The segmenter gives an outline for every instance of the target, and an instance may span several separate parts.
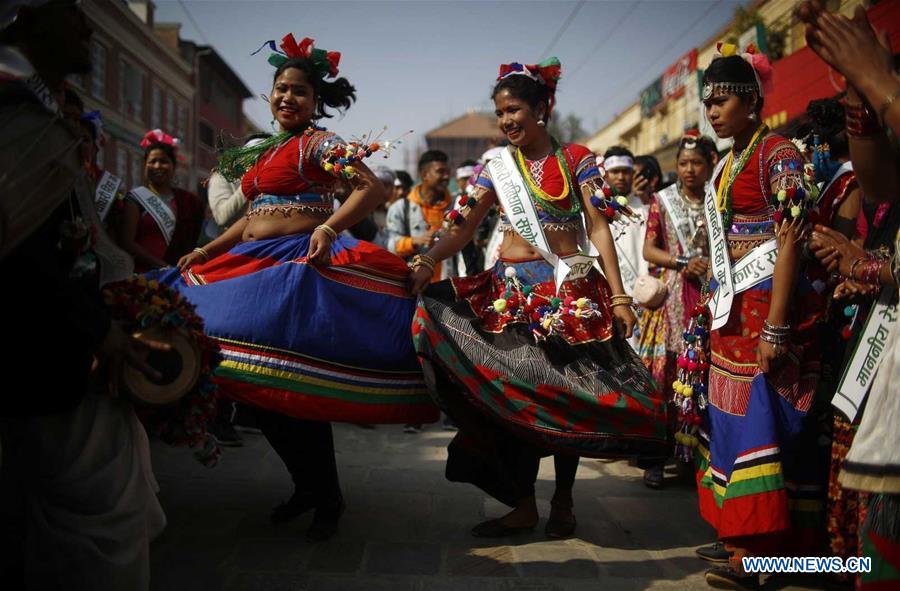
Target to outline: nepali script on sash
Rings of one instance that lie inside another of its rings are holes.
[[[101,287],[114,282],[123,280],[131,276],[134,270],[132,257],[116,245],[112,239],[107,233],[101,219],[99,212],[96,208],[95,196],[91,191],[86,174],[82,174],[77,178],[73,187],[79,209],[89,225],[94,228],[94,238],[93,251],[99,262],[99,283]]]
[[[108,172],[104,172],[97,184],[95,195],[95,205],[98,213],[101,220],[104,220],[108,214],[119,188],[122,184],[122,180]]]
[[[171,242],[176,223],[175,216],[170,207],[157,195],[144,186],[133,189],[130,193],[144,208],[156,222],[164,237],[167,245]]]
[[[506,149],[502,151],[500,156],[492,159],[488,162],[488,167],[497,197],[513,228],[518,234],[539,252],[544,259],[554,267],[554,273],[557,290],[568,279],[578,279],[584,277],[591,269],[596,258],[596,249],[591,245],[588,253],[581,252],[561,258],[553,253],[543,231],[535,204],[531,200],[523,179],[516,166],[510,150]],[[578,196],[577,190],[571,197],[576,200]]]
[[[728,248],[727,235],[721,215],[717,207],[715,189],[716,183],[710,183],[707,189],[704,207],[709,233],[710,256],[713,277],[718,284],[708,305],[712,316],[711,330],[715,330],[727,324],[735,295],[749,289],[773,276],[777,251],[777,240],[773,239],[753,249],[732,266]],[[719,162],[713,176],[714,180],[721,170],[725,160]]]
[[[896,289],[885,287],[881,292],[878,300],[870,312],[861,336],[854,350],[851,360],[845,369],[836,392],[832,400],[832,405],[843,413],[853,423],[865,398],[885,353],[885,347],[893,330],[897,330],[899,312],[895,299]]]
[[[732,279],[732,272],[724,226],[721,215],[717,208],[715,188],[717,183],[713,182],[708,185],[704,205],[704,211],[709,232],[709,248],[713,279],[715,279],[717,286],[710,300],[709,305],[712,316],[711,328],[714,330],[726,325],[735,294]],[[722,158],[719,162],[711,178],[716,179],[723,169],[726,159]],[[719,182],[727,182],[724,178]]]
[[[638,267],[635,262],[631,258],[626,250],[622,245],[622,241],[615,239],[614,243],[619,263],[620,273],[621,279],[626,293],[631,294],[635,284],[639,276]]]

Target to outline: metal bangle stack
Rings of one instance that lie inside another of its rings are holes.
[[[791,329],[790,325],[780,326],[771,325],[768,321],[764,321],[763,327],[760,335],[760,339],[776,346],[786,346],[789,341],[791,333]]]
[[[611,295],[611,307],[621,306],[625,306],[630,307],[633,305],[633,297],[623,294],[619,294],[617,295]]]
[[[421,267],[425,267],[433,272],[437,262],[435,259],[427,255],[421,254],[417,254],[412,259],[408,266],[414,271]]]

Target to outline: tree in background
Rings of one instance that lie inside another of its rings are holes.
[[[552,118],[549,124],[549,131],[552,136],[562,143],[573,143],[577,142],[585,137],[587,133],[582,124],[582,119],[573,113],[570,113],[563,117],[556,117]]]

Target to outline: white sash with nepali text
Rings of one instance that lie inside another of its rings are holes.
[[[161,198],[146,187],[141,186],[130,191],[130,195],[136,199],[151,216],[157,224],[165,239],[167,245],[170,243],[176,226],[176,219],[174,213],[168,204]]]
[[[123,180],[108,172],[104,172],[96,186],[95,197],[95,205],[98,213],[101,220],[105,220],[121,184]]]
[[[773,239],[753,249],[732,266],[727,239],[727,232],[716,202],[716,182],[708,185],[704,205],[705,215],[709,232],[710,258],[712,269],[712,275],[717,285],[709,303],[709,307],[712,318],[711,329],[716,330],[727,324],[735,295],[749,289],[773,276],[777,251],[777,240]],[[724,165],[725,159],[721,159],[712,178],[717,178]],[[727,182],[724,178],[719,182]]]
[[[898,304],[892,302],[896,293],[894,287],[884,287],[878,300],[871,310],[862,333],[852,355],[851,361],[847,364],[836,392],[832,400],[832,405],[843,413],[853,423],[865,398],[885,352],[885,346],[892,332],[897,329],[898,319]]]
[[[554,267],[554,274],[557,290],[566,279],[578,279],[587,275],[596,259],[596,250],[591,244],[588,253],[582,252],[567,256],[561,257],[553,253],[543,231],[536,207],[530,197],[524,181],[516,166],[510,150],[506,149],[501,152],[500,156],[492,159],[488,162],[488,167],[497,197],[510,222],[511,227],[527,242],[540,253],[543,258]],[[578,199],[577,187],[573,187],[572,199]]]

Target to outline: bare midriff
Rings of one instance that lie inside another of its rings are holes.
[[[286,218],[281,212],[271,215],[264,214],[251,217],[247,226],[244,230],[242,237],[242,241],[254,241],[296,234],[310,233],[319,225],[325,222],[330,215],[326,213],[318,214],[297,211],[288,213]]]
[[[541,258],[541,254],[519,235],[513,232],[506,232],[500,247],[500,257],[507,259],[528,259]],[[562,253],[567,254],[579,251],[577,232],[565,230],[560,231],[545,231],[545,235],[553,252],[558,254]]]
[[[747,248],[730,248],[729,253],[731,258],[732,264],[736,263],[739,260],[753,249],[751,246]]]

